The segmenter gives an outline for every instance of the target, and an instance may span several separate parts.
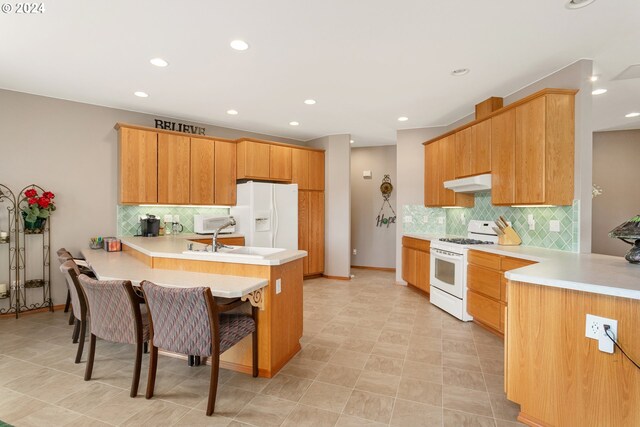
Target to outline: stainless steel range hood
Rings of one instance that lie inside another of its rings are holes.
[[[485,174],[452,180],[444,182],[444,187],[455,192],[466,193],[471,193],[489,190],[491,189],[491,174]]]

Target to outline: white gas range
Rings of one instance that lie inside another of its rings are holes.
[[[438,240],[432,240],[430,248],[431,255],[430,260],[430,302],[461,320],[470,322],[473,318],[467,312],[467,254],[469,247],[479,244],[496,244],[499,238],[494,230],[496,224],[492,221],[486,221],[470,220],[468,227],[467,238],[442,238]]]

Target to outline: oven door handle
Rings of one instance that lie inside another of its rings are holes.
[[[455,261],[462,261],[463,256],[459,256],[449,255],[446,253],[436,249],[432,249],[432,252],[435,252],[435,257],[438,258]]]

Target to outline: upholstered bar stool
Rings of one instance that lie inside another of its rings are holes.
[[[68,291],[71,297],[72,304],[71,306],[75,324],[73,336],[73,341],[75,344],[79,340],[75,363],[80,363],[83,351],[86,333],[86,326],[89,318],[87,305],[78,277],[80,273],[74,261],[70,259],[60,266],[60,269],[66,279],[68,287]]]
[[[145,280],[141,285],[144,293],[149,312],[150,338],[151,348],[146,398],[150,399],[154,392],[159,348],[176,353],[201,357],[211,357],[212,363],[208,402],[206,413],[210,415],[214,412],[217,390],[220,355],[247,336],[252,334],[253,368],[253,376],[258,377],[258,356],[256,318],[257,310],[252,310],[252,315],[237,313],[221,313],[209,288],[200,287],[192,288],[172,288],[159,286]],[[235,304],[222,309],[226,311],[240,304]]]
[[[94,361],[96,342],[96,337],[111,342],[136,345],[135,362],[130,396],[135,398],[138,389],[144,343],[150,338],[147,312],[141,313],[141,298],[135,294],[131,282],[119,280],[109,281],[97,281],[83,274],[78,277],[89,308],[91,317],[90,328],[91,332],[89,354],[84,379],[88,382],[91,378]]]
[[[64,247],[57,250],[57,254],[58,260],[61,265],[65,262],[69,260],[82,259],[80,258],[76,258]],[[79,271],[79,274],[85,274],[92,278],[95,278],[95,275],[92,270],[86,267],[76,265],[76,270]],[[69,312],[70,305],[72,301],[70,290],[68,289],[65,305],[64,312]],[[74,316],[71,312],[69,319],[69,323],[70,325],[74,324]]]

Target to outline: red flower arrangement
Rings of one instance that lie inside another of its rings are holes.
[[[41,196],[38,195],[38,191],[34,188],[30,188],[24,192],[24,196],[21,202],[26,202],[26,206],[22,204],[21,210],[26,223],[34,223],[38,218],[45,219],[49,217],[51,212],[57,210],[53,201],[55,195],[51,192],[45,190]]]

